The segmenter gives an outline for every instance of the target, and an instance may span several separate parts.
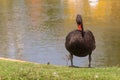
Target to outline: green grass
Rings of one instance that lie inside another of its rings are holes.
[[[72,68],[65,66],[58,66],[42,64],[37,64],[25,62],[16,62],[4,60],[0,60],[0,80],[120,80],[120,68],[118,67],[114,67],[98,68]]]

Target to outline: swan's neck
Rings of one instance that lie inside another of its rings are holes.
[[[78,25],[78,30],[82,31],[82,25]]]
[[[82,24],[78,25],[78,30],[82,32],[82,37],[84,37],[84,32]]]

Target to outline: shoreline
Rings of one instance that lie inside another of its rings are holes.
[[[17,62],[27,62],[29,61],[20,60],[8,58],[0,57],[0,60],[4,60]]]

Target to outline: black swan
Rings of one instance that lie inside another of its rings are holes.
[[[81,15],[78,14],[76,18],[76,21],[78,28],[79,29],[71,31],[66,37],[66,39],[65,46],[67,50],[68,50],[70,54],[71,66],[75,66],[73,64],[73,55],[80,57],[84,57],[88,55],[89,57],[88,56],[89,61],[89,65],[87,66],[91,67],[91,57],[92,51],[96,48],[95,43],[95,39],[93,33],[89,30],[84,31],[82,19]]]

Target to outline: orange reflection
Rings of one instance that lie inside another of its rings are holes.
[[[76,11],[76,0],[68,0],[67,3],[67,10],[66,8],[64,12],[68,14],[69,13],[71,15],[67,16],[70,18],[68,19],[74,19],[74,18]]]
[[[3,10],[9,9],[10,5],[12,5],[12,3],[9,3],[12,1],[8,0],[0,0],[0,8],[5,9]]]
[[[91,14],[92,18],[99,20],[104,22],[107,18],[107,15],[109,15],[109,11],[108,13],[109,9],[108,11],[109,7],[108,6],[109,2],[105,1],[101,1],[103,0],[99,1],[97,5],[93,7],[91,7]]]
[[[7,1],[9,0],[0,0],[0,5],[7,5]]]
[[[40,7],[41,1],[42,0],[26,0],[27,4],[27,6],[30,8],[28,10],[29,16],[31,19],[32,25],[35,26],[38,24],[39,24],[40,20],[39,19],[41,18],[39,18],[41,10],[41,5]]]

